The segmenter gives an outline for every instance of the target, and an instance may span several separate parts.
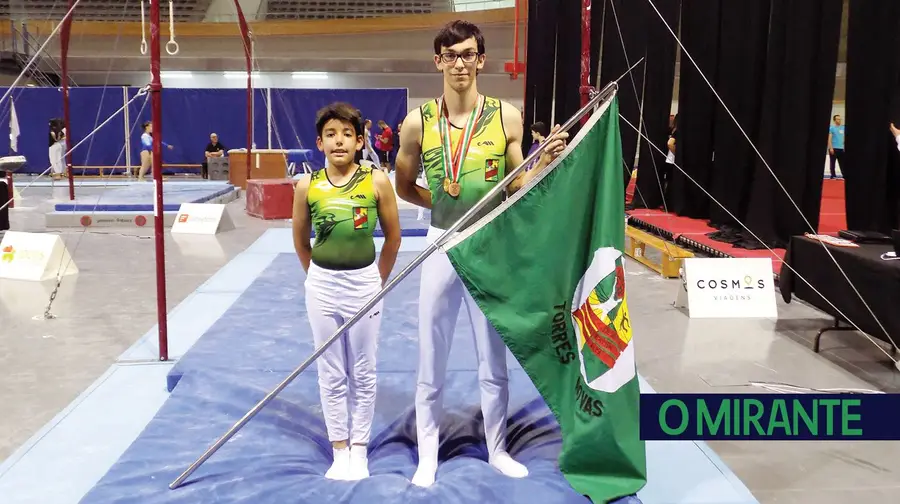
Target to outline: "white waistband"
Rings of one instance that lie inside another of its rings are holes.
[[[378,269],[377,262],[374,262],[369,265],[359,269],[339,270],[328,269],[320,266],[311,261],[310,262],[309,270],[307,273],[308,276],[321,275],[327,275],[333,278],[366,278],[373,275],[380,278],[380,273]]]

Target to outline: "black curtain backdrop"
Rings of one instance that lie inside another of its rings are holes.
[[[525,118],[523,145],[524,154],[530,147],[532,142],[530,127],[534,122],[544,122],[550,126],[553,108],[554,90],[554,75],[556,64],[556,40],[559,0],[529,0],[528,9],[528,23],[526,75]]]
[[[590,85],[596,87],[602,88],[606,83],[598,83],[601,46],[602,45],[604,29],[604,18],[607,5],[606,0],[592,0],[591,19],[590,18],[591,28],[591,45],[590,52],[591,56],[590,77]]]
[[[756,160],[746,225],[770,247],[785,247],[791,236],[811,231],[807,221],[817,230],[821,197],[824,155],[826,151],[830,112],[832,107],[842,7],[842,0],[780,0],[773,2],[763,105],[758,146],[784,189],[780,187],[762,161]],[[763,248],[745,231],[744,241],[739,244],[748,248]],[[802,214],[798,212],[791,199],[800,207]]]
[[[646,72],[644,82],[643,116],[644,124],[642,131],[657,148],[667,153],[668,129],[668,120],[672,106],[677,44],[665,25],[645,0],[632,1],[642,7],[647,41],[644,67]],[[666,166],[673,166],[665,163],[666,156],[660,153],[648,143],[647,139],[641,139],[638,166],[638,174],[633,202],[636,208],[657,208],[664,205],[663,190],[665,186],[664,172]],[[655,4],[667,22],[677,34],[678,30],[681,5],[681,0],[655,0]],[[629,57],[632,61],[636,60],[629,49]],[[633,130],[627,125],[623,125],[622,130]]]
[[[697,185],[709,190],[712,177],[715,115],[720,106],[706,81],[687,55],[681,54],[678,117],[678,134],[676,148],[676,163],[691,177],[693,181],[676,169],[672,176],[670,209],[681,216],[693,218],[708,218],[710,200]],[[681,41],[711,85],[716,86],[718,70],[719,22],[722,0],[684,0],[682,4],[681,23]]]
[[[556,8],[558,13],[557,26],[556,74],[554,124],[547,123],[551,127],[555,124],[562,124],[577,112],[581,107],[580,83],[581,79],[581,56],[582,52],[581,41],[582,36],[581,9],[581,1],[564,0],[558,3]],[[574,137],[580,129],[577,125],[569,130],[570,139]]]
[[[755,143],[758,137],[759,123],[769,25],[770,2],[755,0],[727,0],[721,4],[720,29],[722,35],[719,47],[719,72],[716,89],[740,125]],[[717,104],[715,116],[714,160],[709,190],[716,202],[711,200],[709,209],[710,225],[722,230],[709,236],[714,239],[731,243],[737,242],[741,228],[729,212],[743,222],[749,200],[754,162],[758,157],[736,123],[721,104]]]
[[[896,145],[887,126],[892,121],[900,128],[900,105],[898,72],[900,67],[900,2],[892,1],[850,0],[848,36],[846,107],[847,123],[844,162],[840,167],[845,179],[847,221],[849,229],[861,231],[878,231],[886,233],[897,227],[897,171],[900,167]]]
[[[647,33],[644,27],[647,10],[646,0],[606,0],[603,28],[599,88],[620,77],[646,53]],[[617,95],[620,114],[635,126],[639,125],[640,115],[639,99],[643,88],[644,67],[640,65],[620,81]],[[629,184],[636,157],[638,134],[623,121],[620,126],[625,177],[625,187]],[[600,0],[595,0],[591,10],[599,8]],[[628,63],[623,52],[623,40],[628,56]]]

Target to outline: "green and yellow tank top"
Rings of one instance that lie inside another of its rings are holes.
[[[316,235],[310,259],[319,267],[335,270],[347,270],[363,268],[373,263],[376,255],[373,234],[377,221],[377,207],[372,168],[360,165],[350,180],[342,186],[334,186],[327,177],[325,168],[312,173],[307,198],[312,225]]]
[[[443,164],[441,135],[439,124],[440,111],[437,98],[428,102],[420,107],[423,125],[422,149],[424,170],[432,196],[432,226],[442,229],[449,228],[506,176],[506,156],[507,138],[502,124],[501,103],[497,98],[485,97],[483,109],[475,127],[468,153],[460,170],[460,195],[454,199],[443,189],[443,182],[446,176]],[[462,136],[465,123],[450,126],[452,148],[455,149]],[[488,213],[502,202],[502,195],[498,195],[497,199],[489,204],[479,213],[478,218]]]

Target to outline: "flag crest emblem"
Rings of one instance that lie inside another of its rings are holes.
[[[364,207],[353,207],[353,219],[354,229],[368,229],[368,208]]]
[[[623,254],[612,246],[596,250],[588,268],[577,285],[572,301],[572,325],[575,330],[582,377],[587,385],[594,390],[612,393],[635,377],[634,349],[631,345],[632,334],[626,299]]]
[[[494,182],[499,181],[499,164],[500,164],[498,159],[487,159],[485,165],[485,181]]]

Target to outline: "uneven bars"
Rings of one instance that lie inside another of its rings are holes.
[[[544,142],[519,165],[456,222],[422,252],[398,274],[392,279],[352,317],[336,330],[334,334],[284,380],[236,423],[211,447],[173,482],[169,485],[170,489],[176,489],[194,472],[270,402],[347,330],[359,320],[400,282],[413,271],[428,257],[442,246],[444,242],[481,211],[483,207],[503,192],[506,188],[528,165],[539,157],[549,143],[552,137]],[[611,99],[618,87],[616,81],[609,84],[599,91],[574,115],[560,128],[565,133],[593,108],[599,105],[606,100]]]
[[[167,315],[165,265],[163,184],[162,169],[162,125],[161,94],[162,86],[160,74],[160,58],[161,54],[160,33],[160,0],[150,0],[150,30],[151,34],[150,49],[151,84],[150,82],[151,118],[153,127],[152,148],[152,165],[154,184],[154,203],[157,294],[159,361],[168,361]]]

